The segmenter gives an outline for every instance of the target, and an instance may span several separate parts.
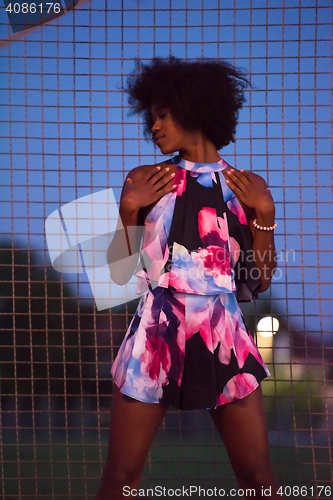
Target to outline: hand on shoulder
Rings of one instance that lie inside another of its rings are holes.
[[[162,162],[164,163],[153,165],[145,165],[137,167],[131,170],[127,176],[123,188],[120,202],[123,208],[129,211],[136,211],[143,207],[149,206],[160,198],[174,189],[173,183],[174,173],[171,168],[164,164],[168,162]]]
[[[237,197],[241,203],[254,210],[264,213],[274,211],[274,202],[270,191],[264,179],[259,175],[249,171],[246,171],[242,169],[239,171],[231,167],[226,169],[226,174],[225,176],[227,184]]]

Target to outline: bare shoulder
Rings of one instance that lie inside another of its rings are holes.
[[[153,174],[154,171],[157,166],[161,166],[163,168],[173,165],[172,161],[170,160],[165,160],[167,161],[160,162],[150,165],[142,165],[134,168],[128,173],[127,178],[131,178],[134,182],[149,174]]]

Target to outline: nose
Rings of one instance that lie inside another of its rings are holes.
[[[160,130],[161,127],[160,126],[159,120],[157,119],[156,119],[153,124],[151,128],[152,132],[158,132],[156,131]]]

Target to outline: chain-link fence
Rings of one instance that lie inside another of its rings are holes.
[[[240,114],[236,143],[224,148],[220,155],[237,168],[251,169],[266,178],[275,200],[278,226],[275,234],[280,264],[271,287],[255,304],[242,306],[250,329],[254,332],[272,376],[263,383],[273,463],[285,497],[330,498],[332,494],[333,363],[332,302],[332,192],[331,187],[332,137],[332,0],[108,0],[11,3],[3,0],[0,11],[1,97],[1,137],[0,354],[1,362],[0,499],[93,498],[105,459],[112,388],[110,367],[137,304],[125,297],[122,303],[96,303],[96,283],[85,263],[83,240],[70,240],[68,204],[84,197],[91,204],[95,193],[106,193],[118,202],[126,172],[141,164],[152,164],[162,158],[152,144],[144,140],[140,119],[127,116],[127,98],[120,90],[138,57],[148,62],[152,57],[223,58],[247,71],[255,87],[247,92],[247,101]],[[155,440],[144,471],[142,486],[174,488],[194,486],[210,489],[216,488],[237,488],[224,448],[206,413],[169,411]],[[59,226],[65,251],[75,246],[77,272],[60,273],[53,268],[44,223],[52,216]],[[268,316],[268,327],[258,322]],[[90,240],[96,236],[92,227]]]

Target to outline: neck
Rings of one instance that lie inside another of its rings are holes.
[[[220,156],[216,148],[212,142],[201,135],[198,137],[183,148],[179,149],[179,154],[182,159],[193,162],[198,163],[212,163],[220,161]]]

